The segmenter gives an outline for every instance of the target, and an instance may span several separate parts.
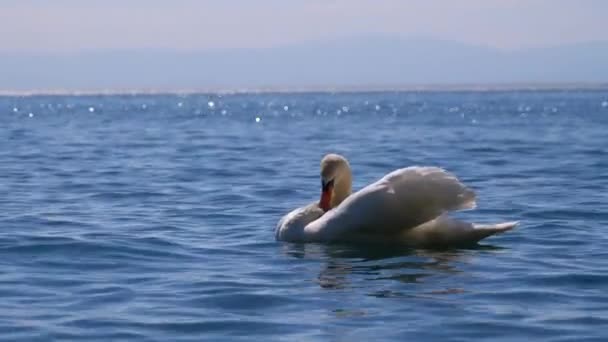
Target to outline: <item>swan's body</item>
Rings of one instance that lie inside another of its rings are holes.
[[[310,223],[320,218],[325,212],[324,210],[319,207],[318,203],[310,203],[312,204],[295,209],[283,217],[279,222],[275,231],[277,240],[292,241],[307,241],[305,233],[305,227]]]
[[[434,167],[411,167],[395,170],[376,182],[351,195],[351,174],[349,165],[345,158],[331,154],[322,159],[321,170],[323,193],[320,202],[296,209],[282,218],[276,227],[276,239],[295,242],[321,242],[342,241],[365,242],[388,242],[419,246],[472,244],[488,236],[507,231],[516,226],[518,222],[510,222],[493,225],[478,225],[449,218],[446,214],[451,211],[473,209],[476,205],[474,192],[465,186],[454,176],[442,169]]]

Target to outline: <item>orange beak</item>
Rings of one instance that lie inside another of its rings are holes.
[[[322,182],[322,192],[319,204],[319,207],[325,211],[329,211],[331,208],[331,201],[334,183],[332,179],[331,181],[327,182],[328,183]]]

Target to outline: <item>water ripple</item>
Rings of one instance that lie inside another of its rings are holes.
[[[0,338],[13,341],[60,340],[408,340],[483,340],[604,341],[608,314],[608,237],[608,194],[606,112],[598,104],[606,100],[604,91],[422,92],[284,94],[72,96],[1,97],[0,164],[0,294],[3,300],[0,316]],[[481,222],[517,219],[523,223],[516,231],[492,238],[476,248],[453,250],[415,250],[389,246],[290,244],[274,242],[273,228],[282,213],[318,198],[318,160],[327,152],[346,153],[353,167],[355,189],[377,179],[391,169],[409,165],[434,164],[451,170],[479,193],[479,210],[457,214]]]

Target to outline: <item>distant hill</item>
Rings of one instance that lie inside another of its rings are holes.
[[[0,91],[48,90],[65,89],[69,90],[136,89],[150,90],[189,89],[259,89],[336,88],[396,87],[419,84],[443,84],[560,83],[587,83],[608,82],[608,42],[593,42],[581,44],[508,51],[447,41],[420,39],[403,39],[382,36],[344,39],[262,49],[239,49],[186,52],[163,50],[90,51],[76,55],[27,55],[12,53],[0,53]]]

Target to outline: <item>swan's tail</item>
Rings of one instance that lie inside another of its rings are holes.
[[[520,223],[517,221],[512,221],[510,222],[506,222],[495,224],[473,224],[473,228],[470,232],[472,238],[477,240],[474,242],[477,242],[485,238],[496,234],[500,234],[508,231],[516,227]]]
[[[495,224],[475,224],[458,220],[451,218],[446,215],[442,215],[436,219],[409,230],[404,231],[401,236],[403,242],[416,246],[433,247],[442,247],[446,246],[451,247],[473,245],[483,239],[496,234],[500,234],[509,231],[518,225],[518,221],[507,222]]]

